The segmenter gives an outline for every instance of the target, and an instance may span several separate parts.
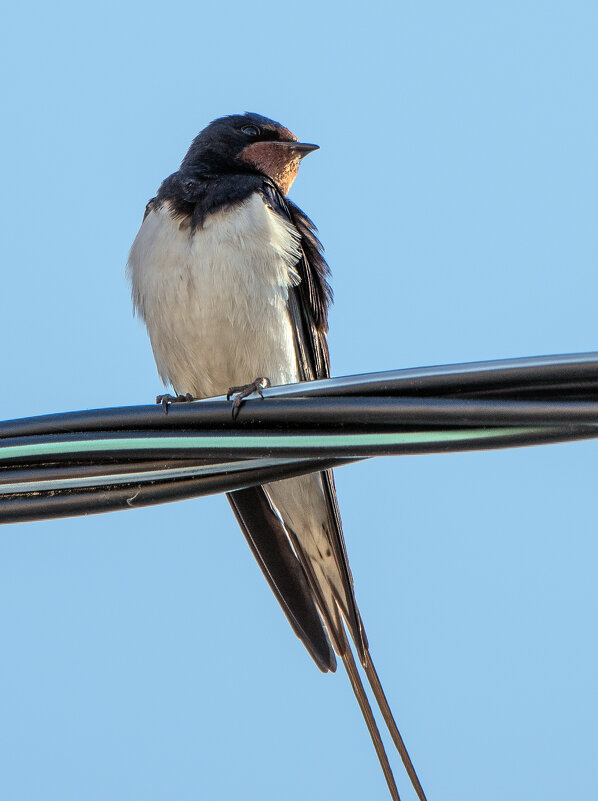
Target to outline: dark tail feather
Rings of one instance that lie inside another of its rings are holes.
[[[426,797],[395,721],[370,655],[368,654],[368,659],[364,667],[367,678],[379,708],[409,777],[420,801],[427,801]]]
[[[354,693],[361,710],[368,729],[386,780],[393,801],[401,801],[385,748],[363,685],[348,641],[345,635],[342,625],[339,619],[339,627],[343,633],[343,642],[339,644],[342,658]]]

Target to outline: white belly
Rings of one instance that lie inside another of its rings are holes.
[[[299,280],[295,268],[300,255],[300,238],[295,228],[266,206],[259,195],[255,194],[244,203],[208,216],[203,226],[191,234],[189,227],[181,231],[167,204],[148,213],[132,246],[128,266],[135,308],[146,323],[159,373],[164,382],[170,382],[178,393],[190,393],[196,397],[207,397],[225,393],[230,386],[249,383],[258,377],[267,376],[273,384],[291,383],[299,379],[291,325],[287,309],[288,289]]]
[[[189,228],[182,230],[166,204],[148,214],[133,244],[128,264],[135,309],[145,320],[160,375],[165,382],[170,382],[176,391],[202,397],[224,394],[230,386],[247,384],[264,375],[277,385],[300,380],[287,304],[289,288],[299,280],[294,268],[300,257],[300,237],[295,228],[270,210],[256,194],[247,201],[233,208],[208,216],[203,227],[191,234]],[[327,606],[332,610],[338,597],[345,608],[349,605],[330,545],[334,532],[319,474],[266,484],[266,492],[310,562]]]

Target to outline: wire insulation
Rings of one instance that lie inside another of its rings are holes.
[[[232,418],[230,403],[224,399],[208,399],[193,403],[171,405],[166,415],[161,406],[140,406],[72,412],[0,422],[0,523],[109,511],[238,489],[376,456],[450,452],[564,442],[598,436],[598,352],[392,371],[271,388],[264,391],[264,400],[245,401],[235,422]]]

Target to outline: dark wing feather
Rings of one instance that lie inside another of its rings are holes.
[[[317,599],[335,648],[342,658],[369,731],[393,799],[400,800],[388,758],[369,702],[359,676],[340,616],[342,610],[376,700],[420,801],[426,799],[387,702],[368,650],[368,644],[354,595],[353,582],[347,557],[332,470],[321,472],[323,486],[327,501],[329,522],[329,540],[342,581],[346,603],[340,598],[336,610],[327,609],[307,559],[303,559],[300,550],[291,556],[298,562],[286,567],[278,577],[273,576],[276,557],[291,549],[284,528],[274,513],[262,488],[256,488],[260,493],[258,516],[251,517],[251,509],[255,504],[255,497],[249,496],[249,508],[237,503],[234,498],[255,490],[245,490],[229,496],[240,524],[264,573],[295,630],[321,668],[314,651],[318,628],[306,632],[305,624],[298,621],[293,593],[299,587],[305,605],[304,590],[312,599]],[[307,381],[329,377],[329,355],[327,343],[327,312],[332,296],[327,279],[329,273],[313,224],[299,208],[285,198],[271,182],[265,179],[262,193],[270,207],[293,224],[301,235],[302,255],[296,267],[301,279],[296,286],[290,288],[288,306],[294,333],[296,353],[301,379]],[[304,608],[300,620],[312,619]],[[275,542],[275,559],[267,550]],[[265,530],[261,528],[264,520],[268,523]]]
[[[329,268],[323,256],[321,244],[316,236],[314,224],[297,206],[281,195],[275,187],[267,184],[265,195],[267,203],[278,213],[292,223],[301,236],[302,257],[295,267],[301,279],[297,285],[290,288],[288,305],[294,332],[298,364],[302,380],[307,381],[328,378],[330,374],[329,352],[326,337],[328,329],[327,315],[329,306],[332,300],[332,291],[328,282]]]
[[[299,208],[281,196],[275,187],[266,196],[278,213],[285,215],[301,233],[303,256],[297,268],[302,282],[290,290],[289,309],[294,328],[296,351],[303,381],[329,377],[329,354],[326,340],[327,326],[327,309],[331,299],[331,291],[327,282],[328,270],[313,224]],[[347,621],[369,683],[398,752],[420,801],[427,800],[389,706],[370,655],[366,636],[354,595],[352,574],[349,568],[332,469],[321,473],[329,511],[331,538],[337,564],[343,580],[345,594],[350,604]],[[332,628],[335,633],[335,645],[344,662],[355,694],[365,719],[393,799],[400,799],[381,738],[340,621]]]
[[[261,568],[292,626],[321,670],[336,670],[336,662],[327,634],[316,606],[305,568],[295,554],[282,524],[273,511],[262,488],[258,487],[229,494],[229,500],[239,523]],[[297,226],[301,234],[303,250],[317,254],[319,270],[313,273],[306,268],[304,257],[298,266],[301,281],[290,297],[289,304],[302,380],[311,380],[328,375],[329,361],[326,334],[327,307],[332,296],[326,279],[328,268],[320,253],[320,246],[309,220],[302,214]],[[266,183],[265,196],[268,203],[274,207],[277,197],[286,203],[272,185]],[[318,328],[314,329],[314,320],[318,320]],[[290,220],[289,214],[284,210],[284,216]]]
[[[274,185],[267,182],[264,189],[264,197],[273,210],[291,222],[301,235],[302,256],[295,268],[301,279],[297,285],[290,288],[288,305],[294,332],[296,353],[302,380],[308,381],[329,377],[329,354],[326,336],[328,328],[327,319],[328,308],[332,299],[332,292],[328,282],[329,269],[323,255],[314,224],[297,206],[283,196]],[[347,622],[363,665],[367,660],[367,641],[354,595],[353,581],[348,561],[332,471],[328,470],[321,473],[325,493],[327,497],[330,523],[330,542],[338,569],[342,579],[348,606],[341,604],[347,616]],[[334,644],[341,648],[341,641]],[[329,623],[334,629],[334,620]]]
[[[238,522],[261,569],[296,634],[301,640],[322,672],[336,671],[336,659],[314,602],[312,593],[302,566],[292,549],[283,525],[273,511],[261,486],[229,493],[228,498]]]

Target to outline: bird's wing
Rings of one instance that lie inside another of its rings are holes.
[[[265,183],[264,195],[267,204],[276,212],[292,223],[300,235],[302,256],[295,268],[300,278],[296,286],[290,287],[288,306],[294,333],[295,351],[301,379],[307,381],[329,377],[329,354],[327,342],[327,312],[332,296],[328,280],[329,271],[313,223],[297,206],[282,196],[273,184]],[[366,661],[367,643],[354,595],[353,581],[348,561],[332,471],[328,470],[320,474],[327,512],[326,533],[336,568],[332,592],[348,626],[362,662]],[[303,561],[318,599],[321,612],[324,616],[338,653],[342,655],[344,639],[339,630],[337,610],[324,600],[331,594],[320,586],[319,571],[314,571],[308,556],[304,554]]]
[[[323,624],[321,606],[314,597],[313,584],[307,574],[304,560],[299,559],[279,518],[273,511],[265,491],[262,487],[255,487],[227,494],[239,524],[262,571],[296,634],[302,641],[319,668],[323,671],[336,671],[336,660],[327,632],[332,629],[328,620]],[[313,232],[313,226],[306,220],[308,226],[302,236],[304,251],[314,247],[318,255],[319,272],[312,274],[307,263],[305,269],[301,258],[301,295],[290,297],[289,310],[294,331],[296,348],[302,349],[296,354],[303,381],[328,375],[329,368],[326,338],[326,312],[331,292],[326,281],[327,267],[320,254],[320,246]],[[266,183],[264,199],[279,214],[276,197],[280,197],[274,187]],[[319,333],[316,340],[306,332],[312,331],[316,319]],[[311,298],[308,305],[299,301],[298,297]],[[285,219],[290,220],[288,213],[282,212]],[[271,199],[268,192],[275,192]]]
[[[355,644],[369,683],[386,724],[420,801],[427,800],[404,744],[384,693],[368,649],[368,643],[354,595],[352,574],[349,567],[332,471],[328,470],[320,474],[327,510],[326,535],[336,563],[336,575],[331,582],[337,608],[332,608],[325,600],[329,593],[321,587],[322,571],[314,567],[314,559],[302,550],[301,544],[293,537],[293,544],[300,557],[337,652],[341,656],[373,742],[393,799],[398,801],[399,796],[385,749],[346,636],[341,617],[345,620]],[[265,184],[264,195],[266,202],[294,225],[301,237],[302,256],[296,268],[301,280],[289,290],[289,310],[294,332],[296,355],[302,380],[307,381],[329,377],[329,356],[326,338],[327,330],[327,310],[332,295],[327,281],[328,269],[313,223],[300,209],[281,195],[273,184]]]
[[[296,634],[302,641],[319,668],[324,672],[336,670],[336,659],[314,601],[312,592],[303,568],[293,550],[281,521],[273,511],[262,487],[253,487],[231,493],[227,496],[238,522],[261,569]]]

